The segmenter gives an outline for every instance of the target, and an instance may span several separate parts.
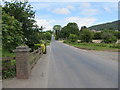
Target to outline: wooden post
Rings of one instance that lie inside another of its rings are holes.
[[[13,51],[16,53],[16,73],[17,79],[28,79],[29,78],[30,70],[29,56],[30,47],[29,49],[28,46],[18,46],[20,47],[15,47],[17,48]]]

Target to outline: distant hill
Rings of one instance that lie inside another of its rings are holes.
[[[120,20],[118,20],[116,21],[107,23],[96,25],[89,27],[87,27],[91,30],[101,31],[104,30],[118,30],[118,22],[120,25]],[[119,29],[120,31],[120,27],[119,25]]]

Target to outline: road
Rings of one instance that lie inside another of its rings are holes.
[[[76,48],[62,43],[54,40],[54,37],[52,37],[52,41],[50,45],[50,46],[47,47],[47,54],[45,54],[40,58],[35,66],[32,70],[29,79],[22,79],[24,80],[14,78],[3,80],[2,83],[3,88],[117,88],[118,86],[118,64],[117,60],[113,60],[109,58],[105,58],[105,54],[102,58],[100,55],[95,54],[90,51],[85,50]]]
[[[118,86],[118,63],[117,61],[107,60],[103,58],[99,57],[101,56],[97,56],[94,54],[90,53],[85,50],[79,49],[73,47],[54,40],[54,37],[52,37],[52,42],[50,46],[50,50],[49,67],[48,80],[47,87],[50,88],[117,88]]]

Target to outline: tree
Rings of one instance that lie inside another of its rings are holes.
[[[94,35],[94,39],[101,39],[101,34],[103,33],[99,32],[95,32]]]
[[[87,29],[87,27],[86,26],[82,26],[80,31]]]
[[[10,2],[4,2],[5,4],[3,8],[3,11],[6,11],[4,12],[11,16],[15,16],[13,17],[18,20],[21,24],[22,28],[21,30],[23,31],[23,35],[24,35],[23,39],[27,45],[27,43],[31,43],[31,39],[30,41],[31,35],[35,35],[32,33],[34,33],[33,28],[36,27],[34,18],[35,16],[35,12],[31,9],[34,8],[30,6],[32,5],[28,4],[28,2],[22,3],[24,2],[19,2],[15,0],[16,1]]]
[[[49,32],[45,32],[44,35],[45,40],[51,40],[51,33]]]
[[[55,32],[55,38],[57,41],[60,37],[60,32],[62,27],[59,25],[54,25],[53,29]]]
[[[115,43],[117,40],[116,35],[115,37],[112,33],[108,32],[103,32],[102,35],[101,35],[104,43]]]
[[[16,46],[17,46],[23,43],[22,36],[23,38],[22,26],[21,28],[21,23],[14,18],[14,17],[7,14],[3,11],[2,14],[2,34],[3,38],[2,36],[3,45],[3,49],[6,49],[10,51],[16,48]]]
[[[120,39],[120,31],[115,31],[114,33],[114,37],[115,36],[118,38],[116,39]]]
[[[91,42],[92,42],[93,36],[93,32],[87,29],[85,29],[81,31],[80,34],[80,38],[82,41],[83,42],[88,42],[86,43]]]
[[[61,30],[60,34],[60,38],[68,38],[69,36],[69,31],[67,27],[68,26],[64,26]]]
[[[79,35],[79,28],[77,24],[75,23],[69,23],[67,24],[67,28],[70,36],[70,34],[73,34]]]
[[[39,30],[42,32],[44,28],[45,29],[46,28],[42,26],[41,26]]]
[[[55,34],[57,35],[60,31],[62,27],[59,25],[54,25],[53,30],[55,30]]]
[[[66,27],[65,25],[61,30],[59,36],[59,38],[69,38],[70,34],[80,35],[79,34],[79,28],[77,24],[75,23],[68,23]]]
[[[69,35],[69,39],[72,43],[73,42],[77,41],[77,37],[78,39],[77,35],[73,34],[71,34]]]
[[[0,6],[0,48],[2,48],[2,14],[1,16],[2,12],[2,6]]]
[[[45,31],[48,32],[51,34],[53,34],[53,31],[49,30]]]

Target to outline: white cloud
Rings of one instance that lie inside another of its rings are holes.
[[[114,3],[112,2],[110,3],[106,3],[102,5],[103,8],[106,12],[111,13],[115,11],[119,11],[118,10],[119,3],[115,3],[114,1]]]
[[[83,7],[90,7],[91,5],[91,4],[87,2],[85,3],[81,3],[80,6]]]
[[[109,7],[104,7],[104,10],[109,13],[113,12],[112,11]]]
[[[93,23],[98,19],[91,17],[87,17],[83,18],[77,17],[69,17],[65,19],[67,24],[69,22],[74,22],[78,24],[79,28],[82,26],[88,26],[86,27],[93,25],[91,24],[95,24]]]
[[[69,5],[67,6],[64,8],[57,8],[53,10],[54,13],[59,14],[70,14],[72,9],[73,10],[76,8],[71,5]]]
[[[99,13],[99,10],[93,7],[91,3],[87,2],[83,2],[85,3],[81,3],[79,9],[80,7],[80,14],[87,16],[90,16],[95,15]]]
[[[68,8],[58,8],[52,11],[55,13],[58,14],[69,14],[70,12]]]
[[[37,22],[37,24],[40,28],[41,26],[45,27],[45,31],[48,30],[52,30],[53,26],[50,24],[55,22],[55,20],[50,20],[42,19],[38,19],[40,20],[36,20]]]
[[[74,10],[76,8],[71,5],[68,5],[67,8],[71,10]]]
[[[119,0],[28,0],[31,2],[119,2]]]
[[[88,8],[90,9],[83,9],[81,12],[81,14],[91,16],[91,15],[95,15],[99,13],[100,12],[96,9]]]
[[[31,4],[33,8],[34,6],[34,10],[40,10],[45,8],[49,8],[51,6],[47,3],[33,3]]]

